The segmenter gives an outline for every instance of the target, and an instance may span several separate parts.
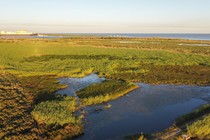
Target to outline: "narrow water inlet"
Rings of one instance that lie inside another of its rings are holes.
[[[64,84],[68,86],[66,89],[63,89],[58,92],[58,94],[72,96],[76,96],[77,98],[76,92],[84,88],[90,86],[88,85],[99,83],[104,81],[106,79],[104,78],[99,78],[99,76],[97,74],[93,73],[89,75],[82,78],[61,78],[59,79],[60,83],[60,84]]]

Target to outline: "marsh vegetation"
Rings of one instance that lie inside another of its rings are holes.
[[[124,95],[138,87],[137,85],[131,83],[127,83],[123,81],[119,81],[107,80],[101,83],[92,85],[77,92],[79,99],[81,99],[81,103],[86,106],[86,105],[90,105],[97,104],[109,101],[110,100],[116,99]]]
[[[210,56],[209,47],[201,46],[179,46],[180,42],[185,42],[189,44],[210,43],[207,41],[195,41],[179,40],[157,39],[138,39],[116,38],[102,38],[76,37],[69,39],[55,39],[51,40],[47,39],[1,39],[0,47],[0,51],[4,52],[0,57],[0,66],[2,70],[21,75],[45,75],[50,74],[52,75],[73,77],[84,76],[93,72],[98,72],[100,76],[106,77],[110,79],[119,79],[149,83],[155,83],[159,84],[162,83],[185,84],[209,84],[209,74]],[[121,41],[133,41],[138,40],[145,43],[129,44],[131,45],[119,43]],[[113,47],[107,47],[106,43],[112,44]],[[186,51],[181,52],[176,50],[179,48]],[[155,41],[161,42],[160,45],[150,42],[157,42]],[[136,49],[136,45],[141,46]]]
[[[77,92],[83,106],[101,103],[114,99],[124,95],[137,87],[131,82],[140,82],[154,84],[177,84],[206,85],[210,84],[210,41],[196,41],[172,39],[150,38],[99,37],[77,36],[71,38],[53,39],[0,39],[0,93],[0,110],[0,139],[45,139],[56,138],[61,139],[73,137],[82,134],[84,125],[81,120],[83,116],[79,116],[75,113],[80,107],[73,97],[65,97],[55,94],[58,90],[68,87],[59,83],[58,78],[65,77],[82,77],[92,73],[96,73],[108,80],[89,86]],[[193,124],[199,127],[201,125]]]

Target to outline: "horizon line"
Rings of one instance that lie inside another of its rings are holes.
[[[191,33],[186,32],[184,33],[180,33],[182,32],[177,33],[169,32],[163,33],[159,32],[147,33],[140,33],[126,32],[122,33],[124,32],[112,32],[114,33],[110,32],[109,33],[107,32],[68,32],[70,33],[66,32],[53,32],[55,33],[51,32],[52,33],[46,32],[36,32],[36,33],[51,34],[210,34],[210,33],[195,33],[197,32]]]

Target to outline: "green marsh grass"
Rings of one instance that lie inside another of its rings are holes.
[[[155,84],[185,84],[210,85],[210,52],[209,41],[197,41],[153,38],[149,39],[131,38],[101,37],[89,37],[85,36],[77,37],[75,36],[71,38],[57,39],[0,39],[0,93],[0,123],[0,139],[69,139],[83,133],[83,124],[80,124],[80,118],[74,115],[76,108],[74,99],[67,97],[63,97],[59,99],[55,92],[66,87],[65,85],[60,85],[56,78],[65,77],[81,77],[96,71],[100,76],[111,80],[94,85],[92,85],[78,92],[78,95],[83,105],[90,105],[105,102],[112,99],[115,99],[138,87],[130,82],[141,82]],[[189,132],[191,133],[201,126],[200,122],[189,127]],[[197,46],[194,44],[207,44],[207,46]],[[205,120],[201,122],[208,122],[209,117]]]
[[[201,46],[181,46],[181,49],[192,52],[190,53],[176,51],[177,47],[180,48],[177,44],[184,43],[197,43],[195,44],[204,43],[209,44],[209,42],[178,40],[156,39],[136,39],[140,48],[136,48],[134,43],[129,44],[125,43],[118,43],[121,41],[135,41],[135,39],[121,38],[91,38],[85,37],[79,38],[75,38],[69,39],[56,39],[52,40],[46,39],[9,39],[7,40],[1,39],[0,48],[1,55],[0,56],[0,68],[5,71],[22,76],[45,75],[56,75],[59,77],[65,76],[74,77],[81,77],[96,71],[102,76],[109,78],[150,83],[163,83],[186,84],[198,84],[205,85],[209,84],[210,68],[209,70],[210,62],[209,47]],[[106,47],[106,43],[112,44],[113,47]],[[161,42],[160,46],[151,42]],[[199,53],[197,49],[205,51],[206,52]],[[144,45],[150,48],[144,49]],[[166,77],[161,73],[167,73]],[[166,46],[160,50],[161,46]],[[179,74],[175,74],[177,70]]]
[[[77,109],[78,108],[76,99],[72,97],[65,97],[67,98],[63,98],[51,101],[41,102],[40,104],[36,105],[33,111],[32,110],[32,114],[35,120],[40,124],[54,125],[58,125],[62,126],[67,124],[71,124],[73,125],[77,124],[81,124],[82,120],[78,117],[75,116],[74,113]]]
[[[198,139],[205,140],[210,139],[210,114],[208,114],[208,115],[201,119],[193,123],[187,127],[187,131],[188,135],[192,137],[196,137]]]
[[[80,99],[82,104],[85,105],[90,105],[97,104],[109,101],[110,100],[116,99],[120,97],[137,88],[138,88],[138,86],[134,84],[125,82],[124,81],[120,81],[106,80],[104,82],[88,86],[88,87],[83,89],[78,92],[77,93],[77,94]]]

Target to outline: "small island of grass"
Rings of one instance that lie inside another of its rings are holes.
[[[78,92],[77,93],[77,94],[80,99],[82,104],[86,106],[89,105],[97,104],[109,101],[110,100],[116,99],[120,97],[137,88],[138,88],[138,86],[132,83],[127,83],[129,82],[121,81],[107,80],[101,83],[96,84],[89,86],[88,87],[83,89]]]

